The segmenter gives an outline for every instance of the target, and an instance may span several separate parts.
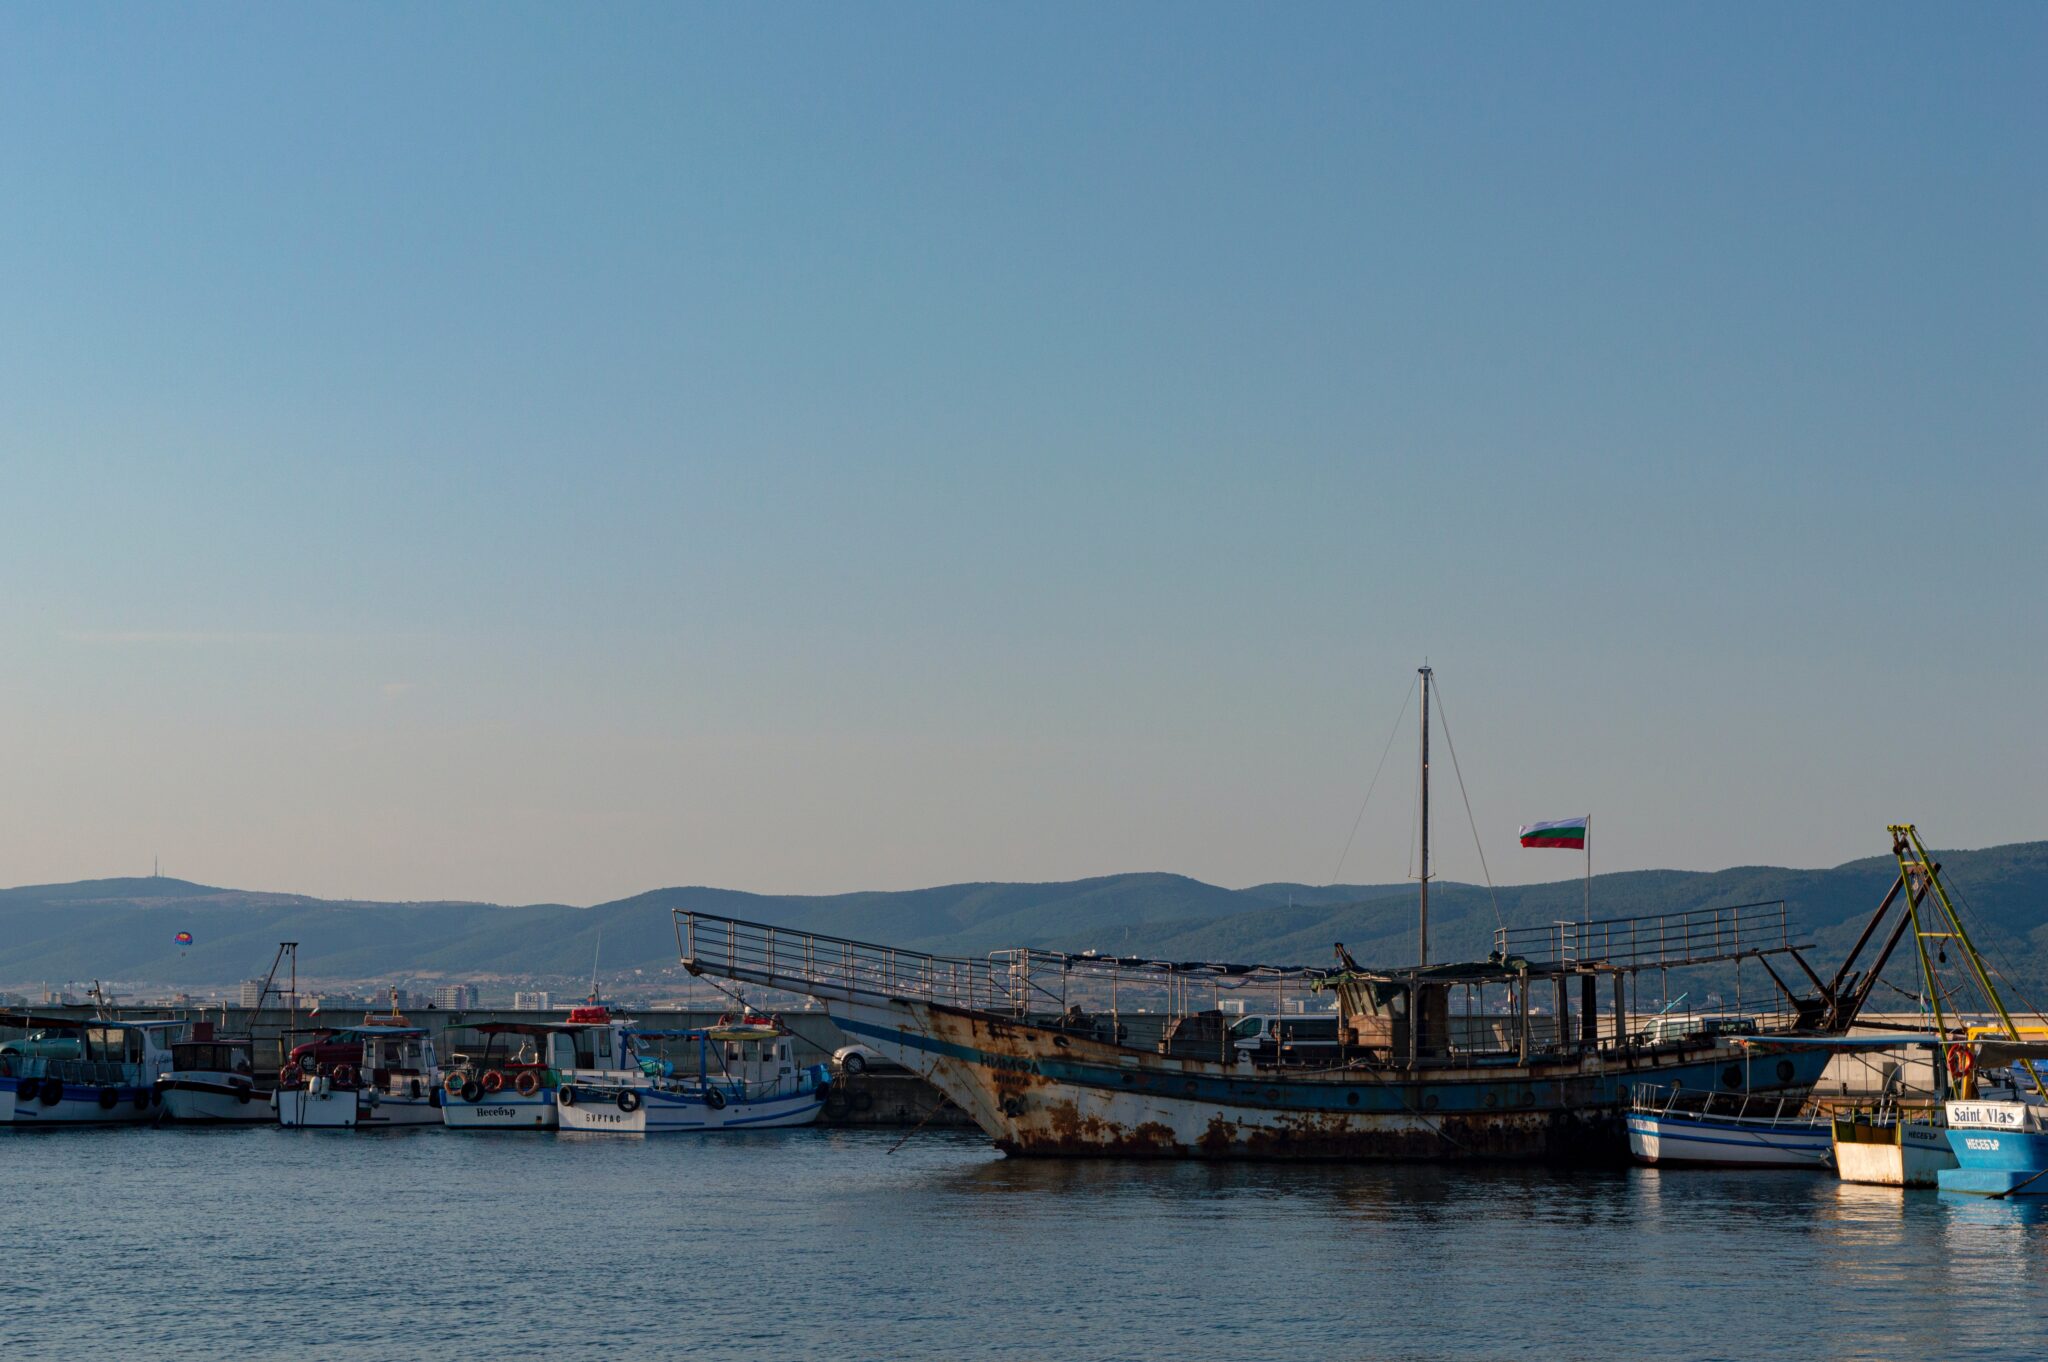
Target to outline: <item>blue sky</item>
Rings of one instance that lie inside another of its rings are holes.
[[[1513,844],[1517,822],[1594,811],[1597,868],[1831,862],[1883,851],[1886,821],[1917,817],[1937,842],[1970,846],[2044,836],[2048,313],[2048,15],[2037,7],[1489,8],[1115,6],[14,9],[1,16],[0,463],[8,515],[0,546],[0,883],[166,869],[213,883],[387,897],[591,901],[674,882],[799,892],[1169,868],[1217,881],[1399,879],[1408,869],[1407,737],[1340,867],[1347,829],[1420,660],[1436,665],[1494,876],[1545,879],[1574,869]],[[1447,875],[1478,876],[1461,812],[1439,825]]]

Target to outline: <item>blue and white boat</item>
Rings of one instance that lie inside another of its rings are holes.
[[[486,1024],[473,1029],[487,1041],[481,1053],[465,1056],[447,1073],[442,1118],[451,1130],[555,1130],[559,1124],[558,1091],[587,1074],[594,1083],[639,1072],[630,1020],[613,1016],[602,1003],[574,1007],[563,1022]]]
[[[831,1086],[831,1071],[825,1063],[797,1066],[792,1057],[793,1034],[768,1018],[745,1018],[701,1030],[625,1032],[631,1047],[621,1058],[620,1068],[609,1071],[579,1070],[557,1090],[559,1127],[562,1131],[643,1134],[760,1129],[809,1125],[817,1120]],[[674,1062],[654,1056],[650,1043],[661,1041],[695,1042],[696,1072],[679,1072]]]
[[[1979,1084],[1973,1097],[1946,1103],[1947,1137],[1957,1165],[1938,1173],[1938,1185],[1943,1192],[1995,1196],[2048,1197],[2048,1097],[2022,1066],[2014,1068],[2001,1091]]]
[[[1625,1121],[1631,1155],[1640,1162],[1659,1165],[1733,1166],[1825,1169],[1832,1166],[1832,1128],[1828,1118],[1804,1114],[1801,1100],[1756,1095],[1689,1092],[1677,1086],[1636,1085]]]
[[[117,1021],[10,1012],[0,1014],[0,1028],[23,1031],[24,1035],[0,1043],[0,1126],[31,1127],[148,1123],[157,1120],[163,1103],[157,1080],[172,1069],[171,1042],[189,1023],[173,1020]]]

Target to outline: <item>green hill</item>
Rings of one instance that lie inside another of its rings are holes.
[[[1044,884],[984,883],[827,896],[769,896],[705,887],[671,887],[595,906],[353,902],[216,888],[167,879],[116,879],[0,890],[0,986],[96,978],[194,985],[227,983],[262,972],[280,939],[299,941],[302,975],[327,979],[367,979],[434,974],[587,975],[601,933],[605,973],[666,969],[678,958],[671,910],[685,908],[924,950],[972,954],[1020,944],[1178,958],[1322,964],[1339,940],[1360,960],[1404,964],[1415,955],[1415,886],[1265,884],[1235,891],[1172,874],[1141,873]],[[1714,872],[1646,871],[1595,876],[1594,917],[1643,915],[1782,898],[1820,966],[1837,960],[1892,880],[1891,860],[1876,856],[1824,870],[1742,867]],[[1938,854],[1984,945],[2035,999],[2048,993],[2048,841]],[[1432,890],[1432,946],[1436,959],[1483,957],[1496,924],[1531,926],[1584,917],[1582,880],[1498,889],[1442,882]],[[194,934],[189,949],[173,942],[179,930]]]

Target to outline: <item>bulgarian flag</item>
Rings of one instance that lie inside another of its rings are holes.
[[[1589,815],[1570,819],[1532,824],[1521,827],[1519,833],[1521,845],[1526,848],[1586,849],[1590,819]]]

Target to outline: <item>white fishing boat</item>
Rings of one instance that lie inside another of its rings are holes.
[[[0,1041],[0,1126],[27,1127],[147,1123],[157,1119],[162,1102],[155,1083],[171,1067],[170,1040],[189,1024],[174,1020],[120,1021],[75,1018],[20,1012],[0,1012],[0,1029],[22,1031],[21,1037]]]
[[[1834,1167],[1841,1181],[1866,1185],[1933,1187],[1939,1171],[1957,1166],[1948,1141],[1941,1101],[1946,1092],[1939,1066],[1935,1066],[1935,1087],[1931,1090],[1908,1089],[1902,1067],[1895,1064],[1872,1110],[1834,1110],[1827,1123]],[[1893,1033],[1850,1037],[1787,1039],[1755,1038],[1744,1045],[1760,1057],[1799,1052],[1822,1052],[1837,1056],[1888,1055],[1924,1048],[1938,1050],[1941,1037],[1934,1033],[1904,1034]]]
[[[1636,1084],[1625,1120],[1630,1153],[1639,1162],[1661,1165],[1738,1166],[1825,1169],[1832,1158],[1831,1124],[1826,1118],[1803,1114],[1801,1102],[1747,1094],[1724,1094],[1687,1091],[1675,1085]]]
[[[395,1013],[386,1017],[366,1018],[364,1025],[336,1032],[325,1045],[360,1045],[361,1060],[317,1064],[312,1073],[295,1072],[297,1066],[287,1066],[274,1099],[280,1124],[292,1128],[368,1129],[441,1124],[442,1080],[431,1035]]]
[[[1903,1187],[1935,1187],[1941,1170],[1955,1168],[1958,1163],[1949,1143],[1945,1116],[1939,1111],[1915,1114],[1895,1110],[1837,1116],[1830,1122],[1834,1164],[1842,1182]]]
[[[559,1124],[558,1090],[584,1073],[596,1078],[636,1070],[628,1020],[614,1017],[604,1005],[577,1006],[560,1023],[493,1023],[472,1028],[486,1040],[482,1052],[464,1056],[447,1072],[442,1117],[448,1128],[471,1130],[554,1130]]]
[[[645,1134],[807,1126],[817,1120],[831,1086],[831,1072],[823,1063],[799,1067],[792,1058],[793,1034],[770,1018],[747,1017],[699,1030],[624,1032],[629,1047],[617,1056],[618,1067],[610,1070],[577,1070],[557,1091],[559,1129],[564,1131]],[[695,1072],[679,1071],[675,1061],[655,1057],[647,1047],[657,1042],[682,1042],[697,1062]]]
[[[194,1022],[189,1038],[171,1044],[171,1069],[155,1080],[166,1120],[181,1123],[213,1124],[270,1122],[274,1117],[268,1098],[256,1088],[252,1039],[244,1036],[216,1036],[211,1022]]]

